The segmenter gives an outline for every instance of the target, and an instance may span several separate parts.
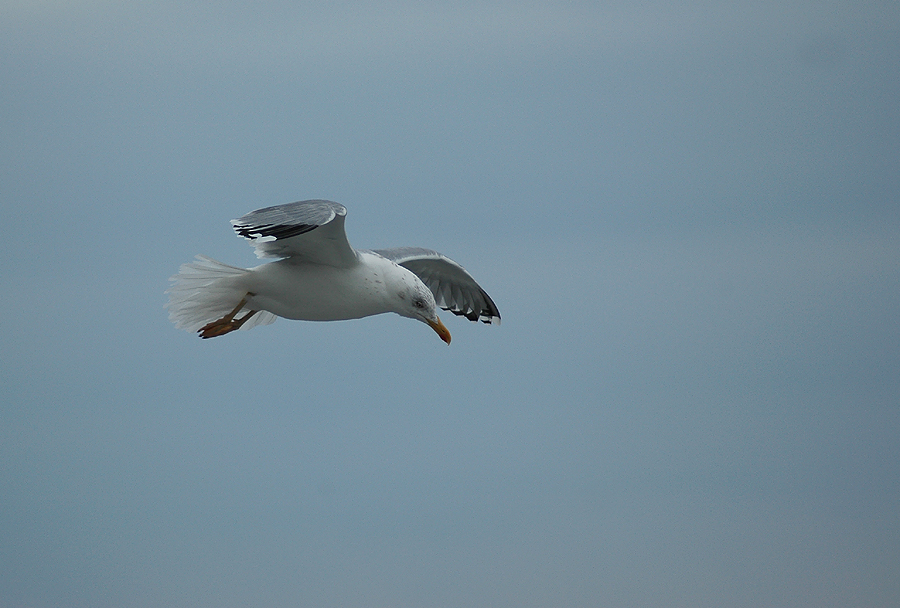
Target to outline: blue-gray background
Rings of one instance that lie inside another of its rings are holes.
[[[2,338],[0,345],[0,607],[439,606],[896,606],[900,601],[900,79],[900,9],[895,2],[517,2],[209,3],[22,0],[0,4]],[[231,233],[228,220],[261,206],[325,197],[347,205],[349,239],[358,247],[413,245],[435,248],[465,264],[495,299],[505,319],[498,329],[443,315],[455,338],[449,349],[427,327],[392,315],[326,325],[285,321],[207,342],[173,328],[163,309],[168,276],[198,252],[247,267],[256,263],[250,248]]]

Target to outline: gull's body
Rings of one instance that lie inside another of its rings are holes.
[[[389,312],[423,321],[430,326],[449,344],[450,335],[436,314],[437,306],[473,320],[500,323],[499,312],[488,295],[460,265],[438,253],[427,249],[403,248],[369,251],[352,249],[347,241],[343,226],[346,209],[337,203],[317,200],[287,204],[258,210],[232,221],[235,231],[252,242],[259,257],[279,257],[283,259],[250,269],[233,267],[202,256],[193,263],[183,265],[169,290],[170,319],[180,328],[196,331],[206,338],[273,322],[277,316],[295,320],[326,321],[352,319]]]
[[[396,311],[390,294],[399,289],[398,281],[410,286],[415,285],[414,276],[410,271],[398,272],[395,262],[369,252],[359,251],[360,263],[344,268],[315,264],[299,264],[289,258],[261,265],[250,270],[245,276],[244,282],[247,291],[254,294],[247,302],[247,308],[266,311],[287,319],[313,321],[347,320]]]

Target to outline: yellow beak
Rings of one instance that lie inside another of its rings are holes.
[[[445,343],[449,345],[451,341],[451,336],[448,330],[443,324],[439,318],[434,322],[428,320],[426,321],[430,327],[434,330]]]

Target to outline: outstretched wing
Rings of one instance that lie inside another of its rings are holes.
[[[346,267],[357,263],[357,254],[349,245],[344,230],[346,208],[338,203],[324,200],[309,200],[259,209],[230,222],[236,233],[249,240],[254,247],[257,257],[295,258],[299,261],[341,267]]]
[[[374,252],[406,268],[418,276],[434,295],[437,304],[442,308],[473,321],[480,320],[485,323],[500,324],[500,314],[494,302],[465,269],[454,261],[435,251],[420,248],[405,247],[389,249],[374,250]]]

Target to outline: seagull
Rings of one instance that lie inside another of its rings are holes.
[[[235,331],[272,323],[279,317],[296,320],[319,321],[344,320],[391,312],[427,323],[448,346],[452,337],[436,313],[438,307],[471,320],[492,324],[500,324],[500,314],[493,300],[461,265],[436,251],[414,247],[356,251],[349,245],[344,228],[346,207],[328,200],[308,200],[259,209],[230,222],[236,233],[250,242],[258,258],[281,258],[250,269],[231,266],[202,255],[181,266],[167,291],[169,318],[177,328],[198,333],[205,340]]]

